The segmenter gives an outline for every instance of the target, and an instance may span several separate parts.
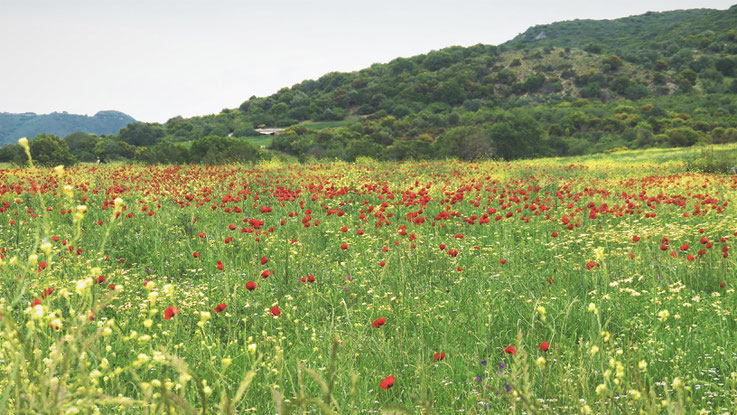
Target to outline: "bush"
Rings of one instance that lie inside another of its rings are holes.
[[[711,156],[701,156],[688,161],[686,164],[686,169],[691,172],[725,174],[729,174],[733,173],[733,167],[737,164],[735,161],[723,156],[719,157]]]

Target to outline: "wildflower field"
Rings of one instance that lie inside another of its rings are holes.
[[[264,163],[252,166],[86,166],[51,169],[0,169],[0,413],[174,413],[556,413],[723,413],[737,407],[737,339],[736,308],[737,176],[687,173],[680,162],[655,162],[640,152],[636,162],[629,158],[546,160],[505,163],[418,162],[397,164],[372,162],[290,165]]]

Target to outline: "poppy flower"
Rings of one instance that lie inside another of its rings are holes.
[[[248,281],[246,284],[246,289],[250,291],[252,291],[256,289],[256,283],[251,281]]]
[[[314,275],[310,275],[307,277],[307,281],[311,283],[315,282],[315,278]]]
[[[105,281],[105,276],[101,275],[96,278],[95,283],[99,284]]]
[[[221,312],[227,308],[227,305],[223,303],[224,304],[220,304],[215,307],[215,311],[216,313],[220,313]]]
[[[382,380],[380,384],[380,388],[386,390],[394,386],[395,376],[391,375]]]
[[[348,248],[348,244],[344,244],[340,246],[341,250],[347,250]]]
[[[372,323],[372,327],[377,328],[379,328],[386,323],[386,319],[384,318],[378,318]]]
[[[590,270],[596,267],[597,267],[601,266],[593,261],[589,261],[586,265],[586,269],[589,270]]]
[[[31,304],[31,307],[36,307],[34,306],[39,305],[41,304],[41,300],[37,298],[36,299],[35,298]]]
[[[500,259],[499,262],[502,266],[503,265],[507,264],[508,261],[505,259]]]
[[[164,313],[164,317],[166,320],[170,320],[172,317],[180,312],[177,308],[173,306],[170,306],[166,308]]]
[[[274,316],[278,316],[280,315],[280,311],[278,307],[278,306],[274,305],[270,310],[270,313]]]
[[[435,353],[433,356],[434,360],[437,361],[443,360],[445,357],[445,353],[443,352],[439,352],[441,353]]]
[[[271,274],[272,273],[268,270],[264,270],[261,275],[264,279],[268,278]]]
[[[509,354],[516,355],[516,349],[513,345],[509,345],[504,349],[504,353]]]
[[[720,282],[719,286],[721,287],[719,288],[725,288],[726,286],[726,282]]]
[[[551,233],[551,237],[555,237],[554,238],[558,236],[558,232],[556,231],[555,231]]]
[[[48,288],[44,290],[41,296],[42,299],[44,299],[46,298],[54,292],[54,289],[52,288]]]
[[[264,257],[261,258],[261,264],[263,265],[267,263],[268,262],[268,258],[264,256]]]
[[[194,257],[192,258],[199,258],[200,256],[201,255],[197,252],[193,252],[192,256]]]
[[[546,353],[549,349],[549,343],[548,341],[544,341],[544,342],[538,345],[538,348],[543,351],[546,351]]]

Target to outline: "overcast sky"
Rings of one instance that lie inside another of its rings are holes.
[[[356,1],[220,0],[147,0],[143,1],[91,0],[0,0],[0,112],[44,112],[63,111],[91,115],[100,110],[117,109],[139,120],[164,122],[175,115],[189,116],[216,113],[225,108],[235,108],[252,95],[265,96],[306,79],[314,79],[330,71],[353,71],[400,56],[407,57],[452,45],[501,44],[533,25],[573,19],[610,19],[647,12],[691,8],[726,9],[737,0],[607,0],[584,0],[566,1],[532,0],[503,1],[489,0],[391,0]]]

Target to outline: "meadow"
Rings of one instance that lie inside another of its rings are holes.
[[[737,237],[737,176],[688,172],[682,160],[685,150],[650,150],[578,158],[519,161],[377,163],[371,160],[293,165],[268,162],[247,166],[85,166],[51,169],[0,169],[0,413],[77,413],[508,413],[724,413],[737,407],[737,344],[734,241]],[[736,153],[733,145],[718,150]]]

